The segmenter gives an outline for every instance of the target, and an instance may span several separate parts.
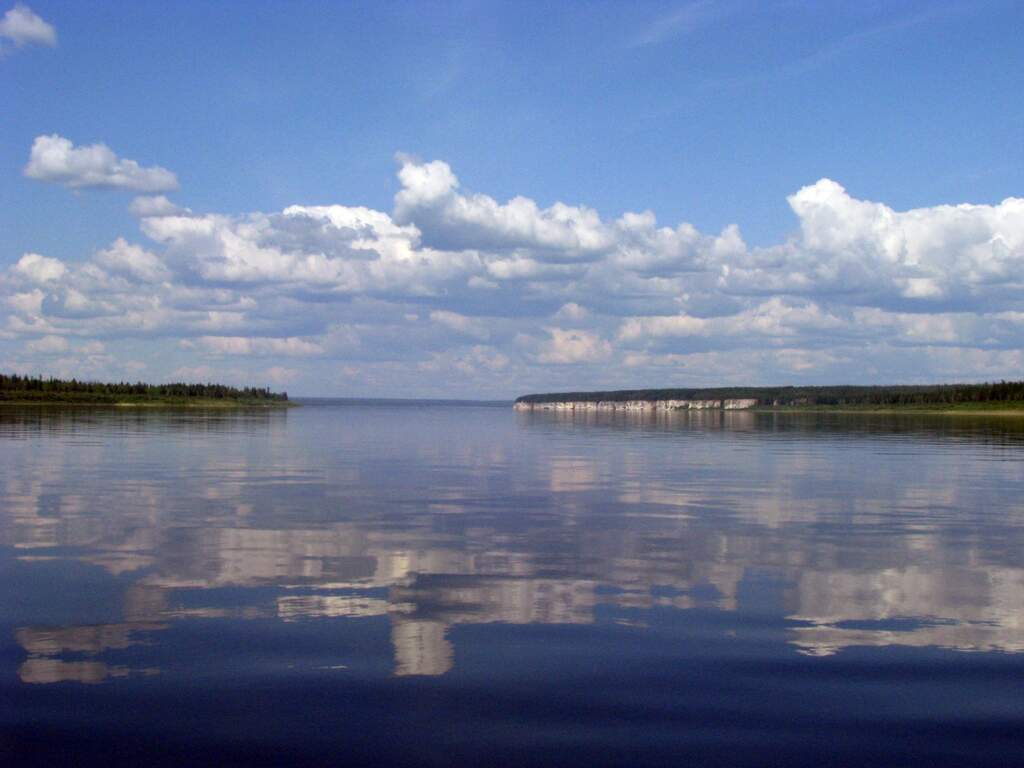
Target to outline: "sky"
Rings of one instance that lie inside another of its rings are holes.
[[[505,398],[530,392],[644,387],[974,381],[1024,377],[1024,46],[1024,4],[999,0],[887,2],[485,2],[60,2],[0,3],[0,371],[102,380],[207,381],[262,386],[306,396]]]

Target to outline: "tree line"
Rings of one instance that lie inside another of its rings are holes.
[[[762,406],[821,405],[952,405],[966,403],[1024,401],[1024,381],[1001,381],[992,383],[969,384],[854,386],[803,386],[646,389],[532,394],[519,397],[516,402],[536,403],[570,401],[592,402],[597,401],[658,400],[689,400],[754,399]]]
[[[239,388],[213,383],[201,384],[180,382],[156,385],[136,382],[103,383],[99,382],[0,374],[0,399],[78,399],[113,400],[119,398],[146,399],[218,399],[275,402],[286,402],[288,398],[287,392],[275,393],[268,388],[252,387]]]

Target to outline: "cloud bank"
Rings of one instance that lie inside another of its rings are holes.
[[[211,371],[254,382],[282,381],[307,394],[506,396],[537,389],[736,384],[973,380],[1024,375],[1024,199],[1011,198],[994,205],[946,205],[903,211],[852,196],[837,182],[823,178],[787,198],[796,223],[789,239],[767,248],[747,246],[737,225],[706,234],[690,224],[660,225],[650,211],[628,212],[610,220],[584,205],[541,206],[525,195],[501,202],[485,194],[464,191],[448,163],[399,156],[398,189],[392,212],[345,204],[303,205],[241,215],[193,212],[158,196],[137,198],[131,203],[142,237],[123,237],[72,264],[38,253],[25,254],[0,276],[0,295],[7,317],[0,329],[0,362],[9,367],[116,377],[122,369],[158,379],[179,371]],[[58,136],[37,138],[26,174],[73,187],[110,186],[153,192],[177,187],[173,173],[119,159],[103,145],[79,148]]]

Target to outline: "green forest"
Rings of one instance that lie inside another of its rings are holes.
[[[926,406],[941,407],[971,404],[1024,402],[1024,381],[1002,381],[989,383],[967,384],[868,386],[812,386],[738,387],[683,389],[648,389],[532,394],[519,397],[516,402],[535,403],[570,401],[587,401],[665,400],[672,399],[691,400],[756,399],[760,407],[813,406],[870,406],[877,407]]]
[[[0,402],[32,403],[36,402],[114,404],[149,403],[184,404],[222,404],[281,405],[288,404],[288,393],[275,393],[266,388],[247,387],[237,388],[220,384],[169,383],[156,385],[139,382],[108,383],[0,374]]]

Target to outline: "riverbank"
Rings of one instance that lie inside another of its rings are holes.
[[[997,403],[963,404],[944,406],[919,406],[915,405],[897,406],[815,405],[729,407],[714,405],[670,407],[654,402],[640,404],[634,401],[614,407],[604,407],[593,404],[566,403],[516,404],[514,410],[522,412],[533,412],[586,414],[593,413],[639,413],[644,414],[703,413],[791,414],[880,415],[930,415],[1011,417],[1024,418],[1024,403]]]
[[[256,400],[244,400],[184,398],[180,399],[126,400],[70,400],[48,399],[0,399],[0,408],[6,407],[103,408],[177,408],[214,409],[282,409],[299,407],[299,403],[289,401],[279,402],[271,402]]]
[[[1007,401],[1001,402],[964,403],[945,405],[887,405],[883,406],[859,405],[801,405],[779,406],[758,406],[749,410],[758,413],[824,413],[847,414],[871,414],[888,415],[897,414],[995,416],[1009,416],[1024,417],[1024,401]]]
[[[0,405],[33,406],[37,405],[58,406],[209,408],[277,408],[291,406],[287,393],[276,393],[267,388],[255,387],[237,387],[212,383],[201,384],[181,382],[152,385],[141,382],[124,382],[110,383],[0,374]]]
[[[521,411],[611,411],[755,410],[767,412],[930,413],[953,413],[1019,415],[1024,413],[1024,381],[1001,381],[993,383],[865,386],[859,385],[731,387],[691,389],[660,389],[543,393],[525,395],[515,399],[514,408]]]

